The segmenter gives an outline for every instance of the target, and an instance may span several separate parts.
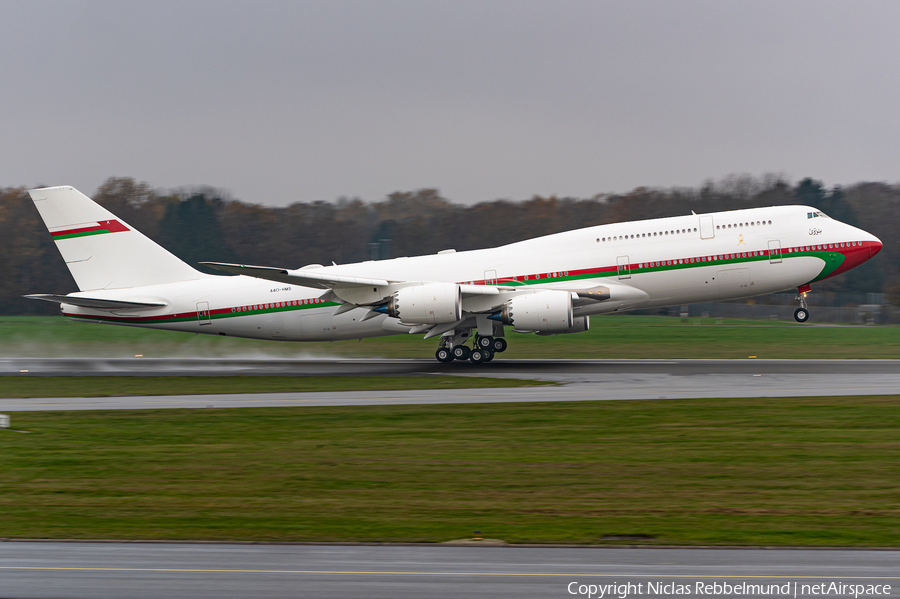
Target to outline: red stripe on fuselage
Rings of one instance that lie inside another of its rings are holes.
[[[830,278],[858,266],[878,253],[882,247],[882,243],[868,241],[864,242],[844,242],[844,248],[840,243],[814,244],[784,248],[780,252],[782,259],[790,258],[794,253],[818,251],[839,253],[845,256],[841,266],[824,278]],[[648,261],[624,265],[631,270],[664,266],[715,266],[714,262],[722,260],[765,257],[777,253],[766,250],[733,252],[667,260]],[[285,300],[277,302],[268,302],[208,310],[211,316],[224,314],[245,315],[258,315],[260,310],[283,308],[299,308],[306,306],[329,303],[316,298],[308,298],[297,300]],[[560,278],[579,277],[617,272],[619,266],[607,266],[590,269],[564,270],[511,277],[504,277],[493,280],[499,283],[523,283]],[[64,316],[90,318],[102,320],[149,323],[177,319],[193,319],[198,317],[198,311],[151,316],[130,317],[63,313]],[[494,284],[483,280],[470,282],[476,285]],[[109,223],[118,221],[103,221]]]
[[[835,276],[858,266],[878,253],[882,246],[879,242],[843,242],[845,247],[840,247],[842,243],[823,243],[781,248],[779,253],[768,249],[736,251],[673,259],[645,261],[621,265],[628,270],[638,270],[642,268],[656,268],[666,266],[706,266],[718,261],[751,258],[770,257],[779,254],[782,259],[790,257],[795,253],[820,251],[841,253],[845,258],[840,267],[823,279]],[[544,280],[562,279],[618,272],[618,265],[588,269],[552,271],[548,273],[539,273],[524,275],[510,276],[489,280],[463,281],[459,284],[488,285],[508,283],[523,284]]]

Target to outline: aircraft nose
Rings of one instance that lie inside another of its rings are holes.
[[[871,255],[873,256],[880,252],[882,248],[883,245],[881,241],[877,238],[874,239],[875,246],[873,247]]]
[[[871,234],[867,234],[869,245],[869,258],[873,257],[881,251],[883,245],[880,239],[875,236]]]

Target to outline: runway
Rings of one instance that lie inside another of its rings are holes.
[[[725,360],[663,359],[638,360],[630,359],[505,359],[501,355],[490,363],[476,366],[466,361],[443,364],[431,359],[338,358],[332,359],[226,358],[0,358],[0,375],[16,375],[25,370],[32,376],[90,376],[109,375],[132,376],[219,376],[223,375],[288,376],[365,376],[382,375],[399,376],[434,373],[539,378],[550,377],[554,380],[565,380],[582,375],[627,374],[671,374],[677,376],[715,374],[900,374],[900,360],[781,360],[729,359]]]
[[[607,593],[606,597],[676,595],[652,590],[665,590],[664,585],[681,585],[691,591],[686,595],[723,594],[724,585],[777,585],[797,597],[814,595],[805,585],[876,585],[890,597],[900,585],[900,551],[728,549],[586,548],[406,546],[287,545],[11,542],[0,544],[0,574],[3,598],[131,598],[184,597],[197,598],[364,597],[368,599],[488,597],[497,598],[600,597],[599,586],[615,584],[620,592]],[[769,596],[752,587],[740,596]],[[697,585],[720,585],[718,594],[714,586],[699,594]]]
[[[745,597],[770,596],[783,590],[797,597],[818,596],[827,585],[880,585],[881,597],[896,595],[900,586],[900,551],[861,550],[648,548],[474,547],[439,545],[271,545],[200,543],[68,543],[52,542],[0,542],[0,598],[188,598],[302,597],[431,598],[486,597],[496,598],[693,596],[724,595],[724,585],[762,585],[729,594]],[[456,375],[528,378],[557,381],[560,385],[549,387],[416,391],[79,398],[0,399],[0,411],[236,407],[251,406],[333,406],[683,398],[872,394],[896,394],[900,388],[900,361],[614,360],[496,361],[480,369],[466,363],[443,365],[424,360],[255,361],[251,360],[29,360],[27,376],[73,374],[144,375],[199,374],[209,376],[240,373],[282,376],[391,374],[421,377]],[[23,359],[0,362],[10,376],[18,376]],[[835,596],[854,596],[845,589]],[[811,586],[824,585],[816,595]]]
[[[525,378],[559,382],[556,386],[484,389],[338,392],[66,398],[0,399],[1,411],[52,410],[303,406],[343,406],[617,400],[866,395],[891,395],[900,393],[900,361],[880,360],[498,360],[480,368],[467,363],[444,365],[425,360],[330,360],[326,361],[200,360],[21,360],[0,361],[10,376],[49,376],[75,373],[112,376],[193,374],[212,377],[235,373],[280,376],[330,375],[335,376],[386,375],[423,377],[453,375]],[[26,375],[14,366],[30,366]]]

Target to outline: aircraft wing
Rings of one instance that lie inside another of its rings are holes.
[[[117,310],[136,309],[145,309],[165,306],[168,304],[161,302],[142,302],[118,300],[49,294],[31,294],[22,296],[29,299],[34,299],[89,308],[100,309],[113,309]]]
[[[263,279],[315,288],[326,289],[357,287],[383,287],[406,283],[421,283],[421,281],[400,281],[332,274],[315,272],[315,270],[292,270],[274,267],[250,266],[234,264],[209,262],[200,263],[222,271]],[[498,287],[480,285],[460,285],[461,290],[464,295],[499,295]]]
[[[400,288],[423,284],[425,281],[400,281],[317,272],[318,269],[306,269],[290,270],[281,268],[256,266],[211,262],[200,263],[226,272],[285,283],[327,290],[320,298],[326,301],[342,304],[334,311],[334,316],[359,308],[369,308],[369,313],[361,320],[367,320],[382,314],[376,309],[388,302],[393,292]],[[494,286],[477,285],[459,285],[462,297],[487,296],[500,296],[500,289]],[[502,302],[492,299],[485,298],[477,304],[479,312],[491,309]]]
[[[310,270],[291,270],[274,267],[252,266],[212,262],[201,262],[201,264],[226,272],[263,279],[321,289],[329,289],[339,286],[385,286],[398,282],[380,279],[321,273]]]

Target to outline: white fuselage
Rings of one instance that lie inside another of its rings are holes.
[[[489,249],[366,262],[317,268],[315,272],[399,281],[455,282],[476,285],[494,285],[510,292],[527,292],[537,289],[584,289],[604,285],[611,289],[611,298],[574,308],[577,316],[745,297],[788,290],[845,271],[867,260],[881,248],[880,240],[867,232],[821,215],[813,207],[783,206],[602,225],[546,236]],[[411,327],[384,314],[362,321],[368,310],[356,309],[334,316],[338,303],[320,300],[323,290],[241,276],[202,275],[197,280],[144,287],[85,292],[86,296],[114,299],[155,298],[167,303],[165,307],[117,312],[63,305],[63,314],[79,320],[264,339],[307,341],[350,339],[410,332]],[[463,309],[473,312],[483,311],[484,297],[476,296],[464,299]]]

